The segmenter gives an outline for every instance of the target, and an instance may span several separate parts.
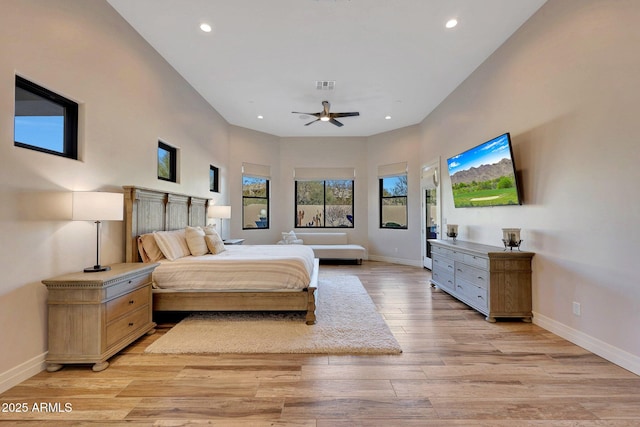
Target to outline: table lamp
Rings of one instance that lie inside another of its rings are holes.
[[[97,192],[73,192],[72,199],[72,220],[81,220],[94,221],[96,225],[96,262],[94,266],[85,268],[83,272],[93,272],[106,271],[110,270],[110,266],[104,266],[100,264],[100,231],[101,221],[123,221],[123,215],[124,199],[122,193]]]

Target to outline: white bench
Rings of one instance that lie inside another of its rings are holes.
[[[325,232],[301,233],[295,232],[297,239],[301,239],[304,245],[311,247],[316,258],[328,260],[334,260],[338,259],[343,260],[354,260],[360,265],[363,259],[366,259],[366,251],[364,247],[360,245],[348,243],[348,235],[344,232]]]

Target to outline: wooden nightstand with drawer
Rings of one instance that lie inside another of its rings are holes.
[[[105,369],[109,366],[108,359],[144,334],[155,332],[155,324],[152,320],[152,304],[151,275],[157,264],[131,263],[113,264],[110,271],[90,273],[76,272],[41,281],[48,287],[48,353],[46,359],[48,371],[53,372],[58,370],[66,364],[93,364],[92,369],[97,372]]]

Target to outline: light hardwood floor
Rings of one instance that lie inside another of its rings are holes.
[[[513,322],[488,323],[479,314],[428,284],[429,270],[377,262],[365,262],[361,265],[321,265],[321,275],[357,274],[403,348],[402,356],[273,355],[144,355],[144,349],[173,325],[166,317],[155,335],[145,336],[113,358],[108,369],[96,373],[86,366],[68,366],[55,373],[42,372],[0,395],[3,410],[25,403],[28,412],[0,412],[0,421],[15,425],[41,425],[47,419],[57,426],[78,425],[177,426],[199,424],[234,426],[549,426],[640,426],[640,378],[532,324]],[[45,404],[44,411],[35,411],[33,405]],[[66,403],[71,410],[64,413]]]

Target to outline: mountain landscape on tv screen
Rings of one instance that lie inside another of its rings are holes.
[[[473,207],[515,205],[520,204],[512,159],[504,158],[497,163],[482,165],[459,171],[450,176],[453,192],[454,204],[456,208],[465,207]]]
[[[466,170],[459,171],[451,176],[451,181],[452,185],[460,183],[465,183],[480,182],[492,180],[505,176],[513,176],[513,162],[507,158],[503,158],[500,162],[488,165],[484,164],[477,167],[472,167]]]

